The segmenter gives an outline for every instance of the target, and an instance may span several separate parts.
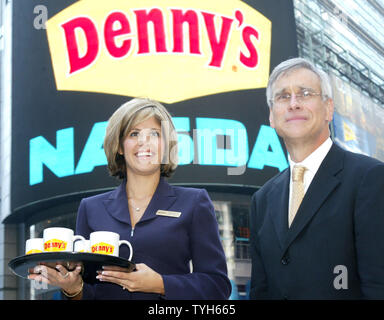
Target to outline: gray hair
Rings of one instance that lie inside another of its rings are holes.
[[[324,100],[331,99],[333,97],[331,84],[328,75],[323,71],[318,68],[311,62],[303,58],[293,58],[282,62],[274,68],[269,78],[269,79],[266,91],[267,102],[270,109],[273,103],[273,87],[276,81],[282,76],[293,70],[302,68],[307,69],[313,72],[318,76],[320,80],[321,90],[322,96]]]

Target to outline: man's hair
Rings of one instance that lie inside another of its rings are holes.
[[[315,73],[319,77],[321,88],[321,94],[324,100],[326,100],[333,97],[332,91],[332,87],[328,76],[325,72],[319,69],[311,62],[303,58],[293,58],[282,62],[274,68],[269,78],[269,79],[266,91],[267,102],[270,109],[273,104],[273,87],[275,83],[281,76],[285,75],[293,70],[304,68],[302,69],[307,69]]]

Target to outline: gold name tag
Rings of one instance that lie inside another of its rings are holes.
[[[162,210],[158,210],[156,213],[156,215],[171,217],[175,217],[176,218],[180,217],[181,213],[182,212],[170,211]]]

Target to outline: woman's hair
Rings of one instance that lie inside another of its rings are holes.
[[[119,149],[123,151],[123,142],[128,133],[138,124],[153,117],[160,122],[163,140],[165,145],[163,157],[160,168],[162,176],[170,177],[176,169],[178,162],[177,135],[172,119],[169,113],[162,104],[154,100],[139,98],[135,98],[123,104],[113,113],[108,122],[104,143],[104,149],[108,163],[108,169],[111,176],[115,176],[120,179],[126,179],[126,163],[123,155],[119,154]]]

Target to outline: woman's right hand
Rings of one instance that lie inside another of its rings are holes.
[[[82,268],[81,264],[77,264],[73,271],[69,271],[67,268],[60,264],[56,264],[55,267],[41,264],[30,270],[30,274],[28,275],[28,279],[33,280],[39,281],[51,285],[59,287],[69,296],[76,294],[78,292],[79,294],[72,298],[76,299],[80,299],[82,290],[83,282],[81,275]]]

